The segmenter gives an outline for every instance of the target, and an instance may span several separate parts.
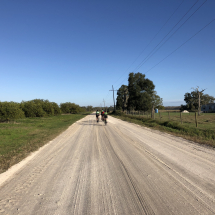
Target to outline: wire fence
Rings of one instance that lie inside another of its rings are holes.
[[[124,111],[125,114],[135,116],[141,118],[146,118],[165,122],[166,121],[170,121],[177,122],[183,125],[186,125],[192,127],[196,127],[206,129],[215,129],[215,113],[201,113],[199,117],[197,112],[191,112],[185,113],[178,111],[180,110],[176,111],[175,110],[173,111],[160,111],[157,113],[153,113],[149,111]]]

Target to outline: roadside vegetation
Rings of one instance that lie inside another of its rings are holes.
[[[190,93],[185,93],[184,98],[186,105],[181,105],[178,110],[166,111],[163,105],[163,99],[158,96],[155,90],[155,86],[152,81],[146,78],[144,74],[138,73],[130,73],[128,77],[128,85],[122,85],[117,92],[117,97],[116,110],[112,114],[113,116],[123,120],[145,126],[174,134],[196,142],[209,145],[215,147],[215,113],[201,113],[201,106],[214,103],[215,99],[213,96],[202,93],[206,90],[199,91],[199,86]],[[182,113],[183,111],[187,113]]]
[[[35,100],[27,101],[22,101],[21,103],[11,102],[0,102],[0,122],[8,121],[14,121],[18,119],[29,117],[47,117],[60,115],[62,113],[68,113],[75,114],[93,110],[92,106],[82,107],[74,103],[69,102],[63,103],[60,104],[60,107],[57,103],[53,102],[48,101],[50,100],[37,99],[33,99]]]
[[[18,119],[14,122],[4,122],[0,123],[0,174],[6,170],[13,165],[19,162],[24,158],[28,156],[30,152],[32,152],[38,149],[42,146],[56,137],[65,130],[71,125],[78,120],[86,116],[89,113],[81,113],[77,114],[68,114],[46,117],[42,117],[26,118]]]
[[[156,91],[155,90],[155,86],[153,82],[147,78],[146,78],[144,74],[140,73],[130,73],[128,79],[128,86],[124,85],[121,86],[117,92],[117,96],[116,109],[126,111],[124,110],[133,111],[148,111],[154,108],[164,109],[163,104],[163,99],[158,96]]]
[[[0,173],[6,170],[13,165],[17,163],[27,156],[31,152],[36,150],[57,136],[66,129],[72,124],[76,121],[84,117],[88,113],[92,112],[93,110],[92,106],[82,107],[74,103],[69,102],[58,104],[47,100],[39,99],[35,99],[30,101],[22,101],[21,103],[11,102],[0,102]]]
[[[147,115],[143,116],[135,115],[128,114],[128,115],[120,111],[116,111],[116,112],[111,113],[111,115],[122,120],[151,128],[173,134],[177,136],[179,136],[189,140],[197,142],[201,144],[205,144],[210,146],[215,147],[215,114],[213,113],[206,113],[200,116],[201,120],[200,121],[201,127],[196,128],[194,122],[192,126],[190,122],[189,121],[189,117],[193,117],[192,115],[188,117],[188,114],[186,117],[187,123],[185,123],[181,124],[179,113],[175,113],[171,116],[172,120],[170,122],[167,117],[168,117],[167,113],[165,113],[166,118],[160,119],[158,114],[157,118],[153,119],[149,117],[147,119]],[[209,121],[210,123],[207,122]]]

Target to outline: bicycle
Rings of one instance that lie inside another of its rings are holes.
[[[97,124],[99,121],[99,116],[96,116]]]

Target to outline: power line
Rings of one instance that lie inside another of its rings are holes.
[[[213,22],[215,21],[215,19],[214,19],[211,21],[206,25],[202,28],[196,33],[191,37],[183,43],[177,48],[164,58],[150,69],[144,74],[146,74],[162,62],[171,55],[179,49],[193,38],[203,30],[207,27]]]
[[[167,58],[170,56],[179,49],[183,46],[198,34],[207,27],[213,22],[215,21],[215,19],[214,19],[211,21],[202,28],[187,40],[183,43],[177,48],[173,51],[160,61],[147,71],[144,73],[147,74],[149,72],[157,66]],[[123,81],[124,82],[126,79],[123,80]]]
[[[184,1],[185,0],[183,0],[173,13],[164,24],[160,29],[150,41],[146,46],[141,52],[138,56],[132,63],[128,68],[129,69],[126,69],[124,73],[121,75],[119,79],[116,79],[118,80],[114,82],[114,84],[120,80],[124,74],[125,73],[130,69],[130,68],[137,60],[142,54],[151,43],[156,37],[168,22],[176,12],[182,4]]]
[[[173,30],[181,21],[190,11],[198,2],[200,0],[197,0],[190,8],[180,19],[171,29],[163,38],[154,48],[141,62],[134,70],[135,73],[148,59],[152,56],[154,51],[163,41]],[[185,24],[186,21],[190,18],[191,18],[191,17],[202,5],[186,20],[173,34],[172,35],[178,30],[179,30],[180,27],[182,27],[183,24]],[[207,0],[203,3],[204,4]],[[166,42],[168,40],[167,38]]]
[[[180,22],[188,13],[197,3],[200,0],[196,1],[182,17],[173,27],[163,38],[156,46],[147,56],[135,69],[133,72],[135,72],[155,54],[169,39],[184,25],[198,10],[205,4],[207,0],[204,1],[190,16],[175,30],[171,36],[167,38],[161,46],[153,53],[153,52],[162,42],[171,32]],[[124,82],[126,80],[124,79],[118,86]]]
[[[146,57],[149,59],[144,58],[147,59],[140,65],[139,66],[137,69],[138,69],[144,64],[158,51],[171,37],[185,24],[198,10],[205,4],[207,0],[206,0],[191,14],[175,31],[174,31],[172,35],[171,35],[165,40],[163,44],[161,44],[161,46],[157,48],[158,49],[153,52],[155,53],[153,53],[149,56]]]
[[[145,62],[145,61],[153,52],[162,42],[171,32],[180,22],[189,12],[198,2],[200,0],[197,0],[189,9],[179,20],[171,29],[163,38],[154,48],[141,62],[134,70],[133,72],[136,72]],[[118,85],[118,86],[122,84],[125,80],[125,79]]]
[[[105,107],[105,100],[103,98],[104,105],[104,109]]]

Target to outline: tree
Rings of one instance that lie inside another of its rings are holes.
[[[49,116],[58,115],[62,112],[61,111],[57,103],[53,102],[49,102],[49,100],[37,99],[33,99],[35,100],[27,101],[22,101],[21,105],[22,109],[25,112],[25,116],[28,117],[40,117]]]
[[[82,112],[85,110],[83,109],[78,105],[74,103],[68,102],[65,103],[61,103],[60,106],[62,112],[65,113],[71,113],[75,114],[81,112]]]
[[[93,107],[91,106],[87,106],[86,109],[86,111],[92,112],[93,111]]]
[[[215,97],[211,96],[207,95],[209,94],[204,94],[201,98],[201,104],[204,105],[211,103],[214,103],[215,99]]]
[[[122,108],[123,112],[125,110],[127,106],[128,94],[128,87],[126,85],[122,85],[117,92],[117,97],[116,108],[117,110],[121,110]]]
[[[164,109],[163,104],[163,99],[159,97],[161,96],[158,96],[156,91],[154,91],[151,98],[153,100],[151,101],[155,108],[162,109]]]
[[[61,113],[61,112],[60,108],[58,104],[54,102],[50,103],[52,104],[52,107],[54,111],[54,115],[60,115]]]
[[[29,101],[22,101],[21,103],[21,107],[24,112],[26,117],[43,117],[47,114],[46,113],[43,109],[41,103],[37,100],[33,100]]]
[[[129,74],[128,83],[129,81],[128,86],[124,85],[122,85],[119,89],[117,93],[117,104],[116,106],[118,110],[119,110],[123,109],[123,112],[126,108],[129,110],[133,109],[136,110],[140,110],[147,111],[153,107],[160,108],[160,107],[164,108],[163,105],[162,100],[163,99],[158,96],[156,91],[154,90],[155,86],[151,80],[145,78],[145,75],[140,73],[131,73]]]
[[[201,91],[195,90],[190,93],[185,93],[184,98],[185,103],[186,101],[187,110],[191,110],[189,111],[200,109],[202,108],[200,108],[203,105],[205,105],[209,103],[213,103],[215,100],[215,98],[212,96],[207,95],[209,94],[205,94]],[[200,107],[199,106],[199,96],[200,98]],[[185,108],[183,105],[181,108]]]
[[[23,118],[25,117],[24,113],[21,108],[19,103],[13,102],[0,102],[0,119],[3,120],[7,120],[7,121],[16,119]]]
[[[128,101],[128,109],[141,110],[147,111],[147,110],[151,108],[152,103],[153,99],[155,86],[151,80],[145,78],[145,75],[140,73],[131,73],[129,74],[128,83],[129,81],[128,88],[128,92],[129,96]]]

